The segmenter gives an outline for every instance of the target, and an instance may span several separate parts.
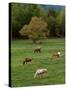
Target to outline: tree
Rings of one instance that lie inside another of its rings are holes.
[[[43,19],[48,23],[48,27],[50,34],[49,32],[50,37],[64,37],[65,35],[65,8],[66,7],[62,6],[57,7],[59,6],[54,6],[51,10],[50,6],[46,6],[46,10],[43,10]]]
[[[43,19],[48,23],[49,35],[51,37],[55,37],[56,35],[56,30],[55,32],[56,24],[56,18],[55,20],[57,13],[57,8],[56,10],[54,6],[54,11],[53,9],[52,11],[50,6],[46,6],[46,9],[42,12],[44,12],[43,15]]]
[[[60,37],[64,37],[65,35],[65,7],[63,5],[62,9],[59,14],[56,18],[56,28],[57,26],[56,31],[56,35]]]
[[[32,39],[35,44],[39,39],[47,37],[48,35],[47,23],[45,22],[40,18],[36,17],[32,17],[32,18],[29,24],[28,25],[24,25],[23,29],[22,27],[19,33],[22,35],[26,35],[31,39]]]
[[[38,5],[34,4],[29,4],[15,3],[11,3],[11,24],[12,30],[11,28],[12,32],[12,37],[14,38],[19,37],[19,33],[18,33],[22,26],[23,28],[24,25],[29,23],[33,15],[34,16],[38,16],[39,18],[40,14],[40,9]]]

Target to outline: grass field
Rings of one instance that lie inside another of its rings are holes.
[[[43,40],[43,43],[39,45],[38,44],[34,44],[29,40],[13,40],[11,44],[11,81],[12,87],[17,87],[28,86],[32,86],[47,85],[63,84],[65,83],[65,58],[64,54],[65,56],[64,52],[65,53],[64,49],[65,47],[65,43],[64,39],[45,39],[47,40]],[[48,69],[48,73],[47,76],[46,76],[42,78],[35,78],[34,80],[34,74],[36,70],[37,69],[39,68],[46,68]],[[52,60],[52,54],[56,51],[57,51],[60,50],[62,55],[60,58],[54,60],[53,58]],[[23,60],[27,57],[31,57],[32,58],[32,62],[33,63],[29,64],[30,63],[23,65]],[[34,54],[33,49],[38,46],[41,46],[42,48],[42,53],[35,53]]]

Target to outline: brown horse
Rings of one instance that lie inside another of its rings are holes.
[[[41,47],[36,47],[38,48],[34,49],[34,53],[37,52],[37,53],[41,53]]]
[[[23,64],[27,64],[27,63],[32,61],[32,59],[30,58],[25,58],[25,61],[24,59]]]
[[[60,56],[60,52],[55,52],[57,53],[54,53],[52,57],[57,58],[61,57]]]

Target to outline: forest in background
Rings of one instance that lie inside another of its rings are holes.
[[[11,22],[10,20],[11,24],[11,31],[12,39],[27,39],[29,38],[27,34],[26,35],[22,35],[18,32],[22,29],[23,29],[24,26],[29,24],[31,22],[32,22],[32,17],[34,20],[34,17],[39,18],[41,18],[41,22],[43,20],[47,25],[47,30],[49,33],[48,37],[50,38],[51,37],[55,38],[56,37],[60,37],[58,38],[65,37],[65,8],[64,6],[50,5],[45,5],[33,4],[29,4],[15,3],[11,3]],[[29,28],[33,26],[31,26],[33,23],[30,25],[29,26]],[[35,25],[33,25],[34,30],[35,29]],[[37,25],[36,27],[38,27]],[[42,33],[44,33],[43,31]],[[35,38],[35,35],[34,36]]]

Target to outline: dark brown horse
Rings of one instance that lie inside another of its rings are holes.
[[[37,52],[37,53],[41,53],[41,47],[36,47],[38,48],[34,49],[34,53]]]
[[[24,59],[23,64],[26,64],[32,61],[32,59],[30,58],[25,58],[25,61]]]

